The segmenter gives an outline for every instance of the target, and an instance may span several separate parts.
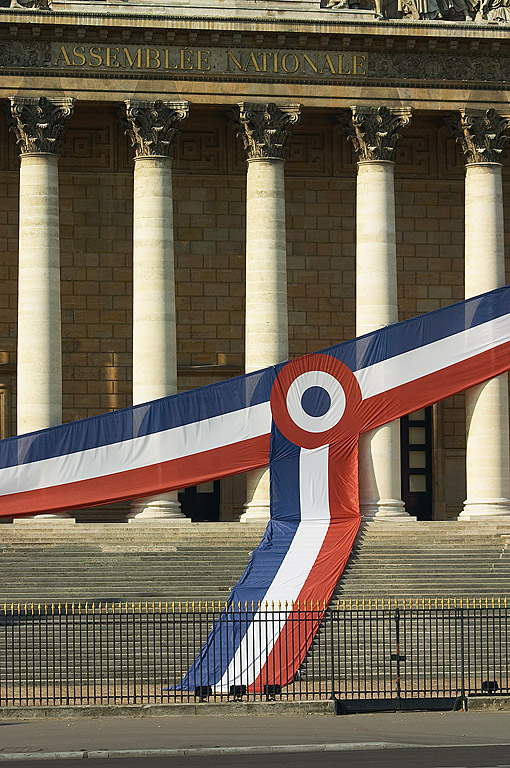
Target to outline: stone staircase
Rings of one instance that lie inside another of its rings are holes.
[[[76,524],[26,521],[0,527],[0,603],[114,601],[199,601],[226,600],[232,587],[245,569],[252,551],[260,540],[265,526],[234,523],[211,524],[203,523],[169,526],[161,523],[133,524]]]
[[[103,679],[106,668],[112,679],[123,667],[121,648],[146,648],[147,658],[130,656],[129,672],[141,681],[145,675],[160,681],[165,659],[168,669],[187,669],[212,625],[213,615],[193,614],[183,622],[192,626],[188,642],[170,643],[166,622],[158,617],[158,603],[181,602],[184,613],[186,602],[224,601],[247,564],[264,531],[264,524],[202,523],[171,526],[157,522],[141,524],[80,524],[40,521],[0,525],[0,608],[7,602],[8,612],[4,619],[8,646],[1,653],[0,674],[6,684],[14,685],[18,675],[11,644],[21,649],[25,679],[36,684],[42,667],[54,679],[66,678],[72,668],[72,680],[81,679],[85,667],[91,679]],[[368,522],[361,527],[346,570],[337,588],[332,604],[375,599],[507,597],[510,590],[510,523],[460,523],[454,522],[400,523]],[[327,653],[310,667],[306,660],[302,669],[303,679],[314,679],[332,654],[352,656],[351,671],[358,675],[360,660],[365,657],[364,642],[357,634],[356,649],[348,651],[341,636],[331,645],[329,638],[315,638]],[[69,610],[55,639],[53,623],[39,613],[38,604],[68,605],[73,603],[82,605],[89,602],[88,615]],[[135,612],[117,614],[113,621],[104,615],[104,601],[150,604],[156,603],[156,616]],[[28,605],[27,629],[18,637],[18,619],[9,616],[10,603]],[[103,603],[103,613],[90,615],[92,603]],[[370,643],[381,644],[378,628],[370,637]],[[430,637],[426,635],[420,652],[429,647]],[[35,605],[36,620],[31,618],[31,604]],[[76,642],[81,649],[74,660]]]
[[[230,523],[193,523],[174,526],[153,522],[130,524],[76,524],[42,521],[24,521],[0,526],[0,603],[114,601],[224,601],[247,565],[251,553],[262,537],[265,525]],[[510,521],[506,523],[462,523],[458,522],[396,523],[372,522],[362,525],[346,569],[335,592],[335,599],[470,597],[502,597],[510,595]]]
[[[350,559],[333,597],[342,600],[356,600],[380,598],[477,598],[510,596],[510,519],[508,523],[494,522],[455,522],[394,523],[372,522],[361,525]]]

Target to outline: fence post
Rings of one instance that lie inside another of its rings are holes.
[[[458,608],[457,613],[458,617],[460,617],[460,640],[461,644],[460,653],[461,657],[460,661],[461,665],[461,693],[460,700],[456,702],[455,709],[459,709],[463,711],[467,711],[467,703],[465,687],[465,650],[464,643],[465,645],[464,628],[464,612],[463,608]]]
[[[331,692],[330,699],[336,702],[335,689],[335,676],[334,647],[333,643],[334,639],[333,617],[335,613],[333,609],[326,613],[325,618],[327,620],[330,622],[330,660]]]

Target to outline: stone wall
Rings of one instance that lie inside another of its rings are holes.
[[[113,108],[78,105],[71,120],[60,168],[64,420],[69,421],[131,404],[132,283],[132,163],[128,141],[117,124]],[[245,166],[238,144],[221,110],[193,111],[183,125],[174,167],[179,383],[181,390],[242,372],[244,344],[244,244]],[[286,168],[290,356],[311,352],[354,336],[355,322],[355,164],[352,151],[330,113],[305,113],[295,131]],[[400,319],[448,305],[463,298],[463,162],[440,117],[415,114],[397,152],[396,183],[397,242]],[[14,433],[17,262],[18,162],[14,141],[3,122],[0,126],[0,309],[0,359],[4,375],[0,382],[0,410],[4,408],[3,434]],[[463,395],[459,395],[437,406],[440,476],[442,500],[451,511],[461,502],[458,476],[462,478],[465,435]],[[506,176],[506,214],[510,217],[510,182]]]

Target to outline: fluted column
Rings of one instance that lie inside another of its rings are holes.
[[[449,123],[462,147],[466,163],[465,190],[465,294],[466,298],[503,286],[505,282],[504,230],[501,156],[510,120],[499,115],[492,109],[485,113],[463,112]],[[464,520],[510,517],[510,472],[508,375],[504,374],[466,392],[466,425],[467,429],[466,468],[467,498],[458,519]]]
[[[188,102],[146,102],[126,101],[124,126],[134,149],[133,311],[133,405],[174,394],[177,390],[177,366],[172,177],[172,161],[178,123],[188,115]],[[133,504],[130,519],[156,519],[187,520],[181,511],[176,491],[138,500]]]
[[[287,127],[299,121],[300,109],[299,105],[286,105],[241,103],[235,121],[239,136],[242,140],[248,164],[247,178],[246,227],[246,313],[245,336],[245,371],[250,372],[284,361],[288,358],[288,328],[284,166],[285,149],[288,137]],[[270,502],[269,489],[269,470],[263,469],[247,473],[247,500],[241,522],[269,519]]]
[[[15,133],[20,153],[19,250],[18,289],[17,396],[17,424],[18,434],[39,430],[60,424],[62,420],[62,378],[58,175],[58,159],[66,121],[73,111],[74,100],[69,98],[31,98],[11,97],[11,129]],[[68,517],[62,514],[36,516],[40,518]]]
[[[356,196],[356,335],[362,335],[398,321],[396,253],[394,171],[394,151],[399,138],[398,129],[409,124],[411,116],[410,110],[389,110],[385,107],[373,108],[352,107],[351,121],[347,125],[348,134],[354,146],[358,160]],[[361,436],[359,454],[360,510],[364,518],[391,518],[410,519],[405,510],[401,495],[400,425],[396,420]]]

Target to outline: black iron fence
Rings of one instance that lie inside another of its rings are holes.
[[[256,693],[238,682],[235,668],[232,673],[235,684],[219,690],[203,685],[202,671],[185,691],[178,687],[225,607],[218,603],[169,603],[28,604],[0,606],[0,706],[102,704],[135,704],[268,698],[297,699],[336,699],[345,711],[448,706],[474,695],[510,694],[509,668],[510,612],[506,598],[468,600],[430,600],[338,602],[324,614],[321,605],[295,606],[291,617],[304,637],[320,619],[322,623],[313,643],[292,682],[282,687],[273,684],[279,661],[273,659],[267,680]],[[257,608],[259,632],[272,636],[274,625],[286,621],[289,606],[274,605]],[[228,611],[228,623],[237,622],[241,633],[253,617],[254,609],[240,605]],[[294,654],[291,646],[285,653]]]

